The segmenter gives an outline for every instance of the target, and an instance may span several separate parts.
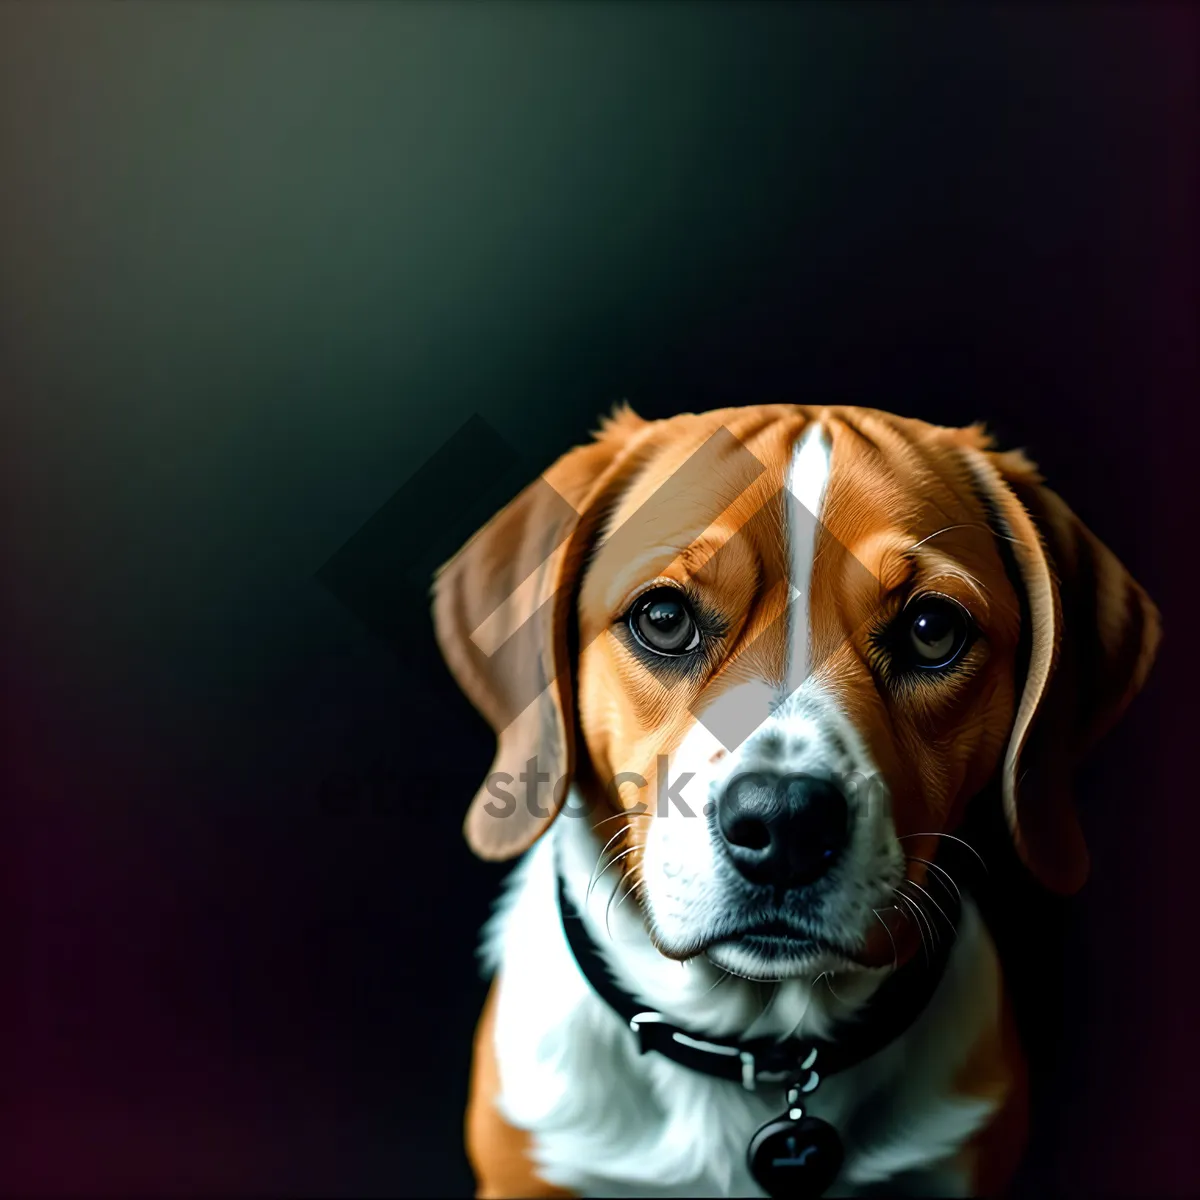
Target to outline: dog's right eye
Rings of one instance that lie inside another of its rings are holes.
[[[629,627],[636,640],[647,649],[659,655],[676,656],[688,653],[697,648],[700,640],[699,626],[686,597],[674,588],[658,588],[637,599],[628,614]]]

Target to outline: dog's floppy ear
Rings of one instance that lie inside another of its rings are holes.
[[[565,454],[484,526],[437,574],[434,589],[434,622],[438,645],[459,686],[496,732],[499,746],[488,779],[472,802],[463,830],[470,846],[481,858],[504,861],[529,848],[561,808],[575,765],[571,628],[578,578],[607,507],[633,457],[629,452],[648,425],[626,408],[604,423],[595,441]],[[520,777],[528,770],[542,777],[532,785]]]
[[[1086,879],[1090,862],[1071,796],[1071,775],[1078,760],[1117,721],[1143,684],[1155,657],[1161,633],[1158,609],[1124,567],[1054,492],[1042,485],[1037,469],[1019,452],[1000,454],[968,450],[977,478],[995,516],[996,532],[1010,548],[1023,593],[1028,622],[1028,659],[1022,691],[1002,769],[1002,788],[1006,818],[1021,858],[1045,886],[1062,893],[1075,892]]]

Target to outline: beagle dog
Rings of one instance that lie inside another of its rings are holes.
[[[994,782],[1020,858],[1048,888],[1067,893],[1082,885],[1089,863],[1070,797],[1070,770],[1141,689],[1160,641],[1159,614],[1145,592],[1018,452],[998,453],[981,427],[945,428],[864,408],[770,405],[645,421],[624,407],[504,508],[438,574],[434,591],[435,632],[449,670],[498,735],[497,757],[465,820],[467,841],[486,860],[521,859],[483,939],[492,986],[478,1026],[465,1138],[481,1196],[965,1195],[1002,1192],[1024,1146],[1026,1080],[994,945],[969,894],[945,866],[966,802]]]

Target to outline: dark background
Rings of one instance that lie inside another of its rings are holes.
[[[1096,864],[1087,890],[1066,904],[1043,900],[998,859],[990,885],[1036,1063],[1036,1136],[1024,1177],[1026,1192],[1193,1192],[1200,1040],[1193,1015],[1196,691],[1189,658],[1195,486],[1197,15],[1189,5],[950,6],[634,4],[31,3],[0,6],[0,385],[2,389],[4,797],[0,814],[1,1191],[464,1194],[471,1185],[459,1141],[471,1031],[483,994],[472,946],[503,871],[473,861],[458,834],[466,803],[490,761],[491,735],[435,664],[419,589],[385,638],[314,575],[474,412],[518,450],[519,461],[455,480],[464,502],[496,504],[577,440],[621,397],[647,415],[771,400],[856,402],[951,424],[986,418],[1006,445],[1022,445],[1163,606],[1168,637],[1150,687],[1086,769],[1080,791]],[[389,529],[420,532],[423,565],[457,548],[463,512],[444,500],[407,508]]]

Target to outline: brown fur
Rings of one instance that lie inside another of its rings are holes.
[[[530,1154],[531,1140],[528,1134],[509,1125],[497,1111],[495,1102],[500,1090],[494,1043],[495,1008],[499,979],[493,981],[476,1030],[473,1064],[465,1126],[467,1153],[477,1179],[477,1196],[482,1200],[509,1197],[560,1197],[571,1195],[543,1181],[537,1174]]]

